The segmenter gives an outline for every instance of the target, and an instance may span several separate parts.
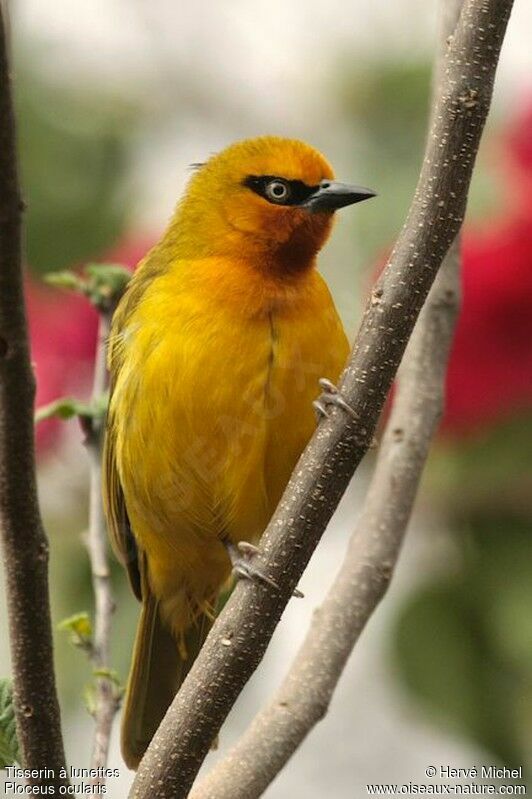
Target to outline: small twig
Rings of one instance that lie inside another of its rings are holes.
[[[55,681],[48,581],[49,546],[40,515],[37,495],[34,444],[33,406],[35,391],[35,380],[31,366],[23,292],[21,234],[23,205],[18,181],[15,127],[3,13],[0,5],[0,531],[2,536],[14,688],[14,698],[18,737],[24,766],[37,772],[39,776],[30,776],[29,783],[39,787],[42,793],[49,785],[59,792],[60,787],[68,785]]]
[[[388,264],[371,295],[354,348],[339,387],[358,417],[358,421],[336,409],[320,426],[300,459],[280,503],[262,539],[262,557],[265,570],[280,587],[279,592],[243,581],[238,585],[214,625],[198,657],[154,737],[140,765],[130,794],[137,799],[181,799],[185,797],[218,731],[242,689],[260,661],[282,613],[350,479],[373,438],[375,426],[412,330],[442,261],[457,234],[464,216],[472,170],[491,99],[497,63],[513,0],[466,0],[458,25],[448,47],[445,68],[417,189],[404,227]]]
[[[102,480],[101,454],[104,422],[104,418],[93,416],[83,423],[91,464],[90,483],[89,523],[87,546],[91,568],[93,590],[95,602],[94,632],[90,655],[91,663],[96,671],[110,669],[111,622],[115,607],[110,576],[105,519],[103,510],[101,484]],[[98,768],[107,766],[111,732],[114,719],[119,707],[116,685],[108,677],[99,675],[96,679],[94,716],[95,722],[91,767]],[[109,332],[111,315],[110,311],[101,310],[92,392],[92,405],[96,405],[107,389],[106,345]],[[98,785],[106,783],[104,777],[96,777],[93,783]]]
[[[446,367],[459,307],[460,285],[459,241],[457,237],[445,258],[414,329],[399,370],[394,404],[379,451],[376,466],[362,511],[350,541],[344,562],[321,607],[315,612],[311,626],[281,686],[228,753],[191,792],[190,799],[258,799],[314,727],[324,716],[348,659],[366,624],[386,592],[395,568],[433,436],[444,406]],[[438,50],[433,71],[434,97],[441,78],[447,39],[455,29],[464,0],[442,0]]]

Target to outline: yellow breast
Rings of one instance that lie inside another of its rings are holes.
[[[168,597],[183,587],[199,595],[215,591],[228,573],[228,561],[219,539],[252,540],[260,536],[315,425],[312,402],[319,392],[317,379],[324,375],[336,381],[347,356],[347,341],[325,283],[314,269],[283,285],[267,280],[243,263],[210,259],[179,263],[152,282],[122,332],[123,362],[114,387],[111,411],[117,422],[117,464],[134,533],[148,557],[154,592],[160,597]]]

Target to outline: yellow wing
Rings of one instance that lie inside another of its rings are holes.
[[[103,492],[105,512],[107,520],[109,536],[113,550],[117,558],[127,570],[131,586],[138,599],[142,599],[141,588],[141,578],[137,548],[135,540],[131,530],[121,484],[116,467],[115,452],[115,437],[112,425],[108,425],[104,446],[103,461]]]
[[[110,411],[107,417],[105,438],[103,452],[103,464],[102,487],[104,507],[111,544],[117,558],[127,570],[132,589],[138,599],[142,599],[141,574],[142,568],[135,539],[131,529],[124,497],[116,462],[116,425],[113,415]],[[154,248],[138,266],[114,314],[108,345],[107,360],[110,375],[109,406],[117,376],[123,363],[122,332],[147,287],[163,270],[158,248]]]

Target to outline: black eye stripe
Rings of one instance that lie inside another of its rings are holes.
[[[302,204],[313,194],[318,190],[319,186],[310,186],[302,181],[298,180],[286,180],[285,178],[272,175],[264,175],[262,176],[248,176],[244,181],[244,185],[268,201],[277,205],[296,206]],[[266,190],[268,184],[273,181],[278,181],[286,185],[290,192],[284,201],[275,202],[267,195]]]

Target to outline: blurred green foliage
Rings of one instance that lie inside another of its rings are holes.
[[[366,183],[377,190],[378,197],[373,216],[362,217],[359,213],[354,220],[356,237],[366,263],[371,263],[392,243],[403,222],[418,175],[426,131],[429,95],[431,78],[430,65],[426,62],[407,62],[383,61],[362,66],[357,62],[350,62],[343,67],[339,101],[349,114],[357,145],[353,150],[353,172],[361,183]]]
[[[436,584],[432,583],[414,594],[401,611],[396,632],[396,654],[401,674],[411,692],[441,721],[484,747],[509,767],[530,766],[529,740],[532,723],[532,561],[528,525],[521,520],[504,517],[479,520],[467,530],[461,530],[462,546],[466,540],[468,551],[458,572]]]
[[[440,441],[428,475],[427,486],[431,493],[437,498],[442,511],[452,507],[453,518],[459,521],[470,517],[472,513],[479,513],[488,510],[499,513],[504,506],[512,516],[517,512],[532,519],[532,498],[530,494],[530,477],[532,466],[532,419],[529,413],[523,412],[505,420],[501,420],[474,434]],[[457,489],[466,486],[467,491]]]
[[[13,701],[13,696],[11,680],[3,677],[0,681],[0,770],[7,767],[21,762],[19,746],[16,729],[15,715]]]
[[[530,774],[532,767],[529,742],[532,731],[532,551],[530,533],[532,526],[532,499],[529,491],[532,444],[532,421],[527,415],[496,425],[473,438],[441,444],[433,460],[427,483],[453,531],[452,538],[456,559],[440,579],[418,589],[400,611],[395,632],[395,656],[399,672],[409,689],[436,718],[483,746],[509,767],[524,766]]]
[[[353,132],[353,172],[359,182],[370,186],[378,192],[378,201],[358,211],[353,220],[353,231],[364,262],[370,266],[383,259],[396,237],[405,219],[418,177],[425,143],[431,86],[431,64],[426,61],[406,61],[385,60],[361,65],[359,61],[350,59],[339,66],[338,101],[348,115]],[[499,193],[495,190],[493,175],[480,164],[475,171],[469,196],[468,209],[469,218],[487,213],[499,199]],[[483,147],[479,156],[482,163]]]
[[[380,154],[383,162],[395,163],[406,160],[420,164],[427,123],[431,77],[431,65],[427,62],[408,62],[384,61],[365,65],[362,69],[358,68],[352,75],[351,81],[345,85],[343,101],[345,105],[359,121],[363,121],[364,129],[369,131],[372,145]]]
[[[115,243],[125,227],[129,208],[127,184],[130,167],[131,140],[139,118],[136,108],[113,95],[106,93],[102,86],[97,89],[81,84],[49,82],[39,70],[38,59],[25,52],[20,57],[21,66],[17,67],[17,87],[16,98],[23,191],[28,208],[26,218],[27,256],[30,267],[39,272],[59,269],[97,257]]]

